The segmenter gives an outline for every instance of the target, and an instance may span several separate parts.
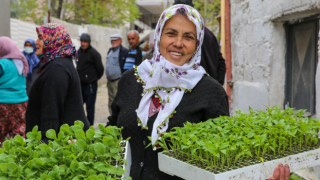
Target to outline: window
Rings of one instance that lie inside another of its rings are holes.
[[[292,24],[288,23],[285,25],[286,29],[287,42],[286,73],[286,94],[285,107],[291,107],[297,110],[302,109],[307,109],[305,116],[312,116],[315,112],[315,77],[317,61],[317,49],[319,26],[319,21],[318,16],[306,18],[297,23]]]

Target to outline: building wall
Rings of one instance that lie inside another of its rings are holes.
[[[129,47],[126,35],[129,29],[123,27],[118,29],[114,28],[109,28],[100,26],[92,25],[84,25],[88,28],[88,32],[91,36],[91,44],[101,55],[104,68],[106,63],[106,58],[109,48],[111,48],[110,39],[110,35],[117,33],[121,35],[123,40],[122,45],[127,48]],[[31,23],[22,21],[17,19],[9,18],[9,24],[7,28],[10,30],[7,36],[11,35],[12,40],[16,43],[21,51],[23,50],[25,39],[30,38],[37,39],[36,27],[41,26]],[[62,25],[66,28],[70,35],[73,43],[77,49],[80,48],[79,28],[82,26],[74,24],[69,23],[52,17],[51,20],[52,23],[57,23]],[[99,84],[103,84],[107,81],[104,73],[103,77],[99,80]],[[2,16],[0,16],[0,23],[2,19]],[[1,23],[0,28],[1,30],[2,25]]]
[[[0,5],[0,36],[5,36],[10,37],[10,16],[11,18],[10,11],[10,0],[1,0]]]
[[[86,25],[84,26],[88,28],[88,32],[91,36],[91,45],[101,54],[102,60],[104,66],[105,68],[106,62],[106,58],[108,51],[111,47],[110,38],[111,35],[116,33],[121,35],[122,37],[122,45],[128,49],[129,45],[127,39],[127,35],[128,29],[124,27],[118,29],[105,27],[94,25]],[[66,28],[70,35],[74,44],[75,44],[78,49],[80,47],[79,28],[82,26],[73,24],[55,18],[51,18],[51,22],[53,23],[57,23],[64,26]],[[105,84],[107,81],[106,77],[104,72],[104,74],[98,83],[101,84]]]
[[[155,27],[152,27],[152,26],[153,22],[156,26],[157,21],[158,22],[160,15],[141,15],[139,18],[139,20],[153,29],[155,29]],[[141,27],[144,29],[145,29],[145,27]]]
[[[320,0],[266,0],[231,0],[231,40],[232,62],[232,77],[233,85],[231,105],[231,114],[235,114],[236,108],[249,113],[248,107],[249,105],[256,110],[265,110],[264,105],[268,106],[279,105],[283,107],[285,96],[285,66],[286,44],[284,23],[288,21],[292,21],[320,13]]]
[[[24,43],[26,39],[31,38],[35,40],[39,37],[37,37],[36,29],[39,25],[34,24],[16,19],[11,18],[10,21],[11,34],[11,38],[16,44],[20,50],[21,51],[23,51],[24,45]]]

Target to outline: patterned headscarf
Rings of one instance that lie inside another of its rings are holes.
[[[30,82],[32,80],[32,76],[33,68],[37,66],[39,64],[40,60],[36,54],[36,49],[35,40],[31,39],[33,38],[29,38],[25,41],[24,45],[25,44],[28,42],[32,45],[33,49],[33,52],[30,54],[29,54],[24,51],[22,52],[26,58],[28,62],[29,66],[29,70],[28,73],[27,78]]]
[[[74,46],[72,45],[72,41],[70,36],[67,31],[64,27],[55,23],[50,23],[36,28],[37,32],[42,36],[44,44],[42,54],[38,56],[43,63],[45,64],[51,61],[56,58],[61,57],[68,57],[72,56],[75,58],[76,54],[76,50]]]
[[[135,73],[138,83],[142,84],[144,89],[140,103],[137,110],[138,124],[143,129],[148,129],[147,125],[149,108],[152,97],[154,95],[159,98],[161,105],[160,110],[152,128],[152,133],[151,138],[153,149],[156,149],[158,138],[161,138],[160,134],[168,129],[169,120],[175,112],[175,108],[179,105],[184,93],[190,92],[197,84],[201,79],[205,73],[205,70],[200,66],[201,54],[201,47],[204,35],[204,25],[203,20],[199,12],[190,6],[184,5],[176,5],[170,7],[163,12],[156,27],[156,31],[154,37],[154,42],[155,46],[153,59],[144,61],[142,64],[135,68]],[[192,57],[188,61],[188,62],[181,66],[174,65],[164,58],[159,52],[162,30],[167,20],[174,16],[179,9],[184,9],[187,18],[195,24],[197,33],[197,39],[196,50]]]

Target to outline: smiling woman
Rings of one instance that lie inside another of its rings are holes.
[[[166,23],[163,29],[160,42],[160,54],[166,59],[170,62],[176,65],[181,66],[187,62],[191,58],[194,53],[196,49],[197,36],[196,35],[196,28],[195,24],[190,21],[184,14],[177,14],[169,19]]]
[[[129,70],[125,72],[119,82],[117,94],[111,106],[112,114],[109,118],[108,125],[114,125],[119,127],[123,127],[122,133],[125,138],[131,137],[130,141],[132,156],[132,163],[130,171],[130,175],[133,180],[148,180],[152,179],[165,180],[180,180],[179,177],[171,176],[160,171],[158,167],[158,158],[157,153],[161,151],[158,140],[161,138],[162,133],[176,127],[182,127],[185,122],[198,123],[208,119],[226,115],[229,115],[228,100],[226,93],[219,83],[212,78],[206,75],[205,70],[199,65],[201,60],[201,46],[203,41],[204,31],[204,26],[202,18],[197,10],[189,6],[183,5],[175,5],[165,10],[162,14],[158,22],[154,39],[155,48],[153,58],[145,61],[133,70]]]

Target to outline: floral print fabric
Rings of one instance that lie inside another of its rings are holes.
[[[173,113],[175,113],[175,109],[179,104],[184,94],[191,91],[201,79],[205,71],[200,65],[201,57],[201,47],[204,35],[204,25],[203,20],[199,12],[190,6],[184,5],[176,5],[170,7],[163,12],[157,24],[154,39],[155,48],[153,58],[145,61],[137,67],[136,73],[137,81],[144,86],[143,96],[137,110],[138,122],[137,120],[138,126],[142,126],[142,129],[148,129],[147,124],[148,121],[149,107],[152,100],[152,96],[155,95],[160,98],[161,107],[157,117],[153,125],[151,138],[154,149],[157,147],[157,141],[161,133],[167,130],[169,121],[173,117]],[[188,61],[188,62],[181,66],[174,65],[164,58],[159,52],[162,30],[167,20],[176,14],[179,9],[184,9],[185,14],[188,18],[191,21],[195,24],[197,33],[197,41],[196,50],[192,57]]]
[[[50,23],[36,28],[37,32],[41,35],[44,43],[43,50],[42,54],[38,56],[43,63],[45,64],[56,58],[61,57],[67,57],[72,56],[75,58],[76,54],[76,50],[72,43],[72,42],[71,38],[66,29],[62,26],[55,23]]]
[[[20,135],[25,138],[25,130],[26,126],[25,121],[25,115],[27,107],[27,102],[23,102],[25,103],[8,104],[0,103],[0,142],[2,143],[5,139],[6,138],[11,138],[15,136],[16,135]]]
[[[148,117],[150,118],[151,117],[157,113],[158,113],[160,109],[160,105],[159,98],[155,98],[153,95],[152,99],[151,103],[150,101],[149,113]]]

